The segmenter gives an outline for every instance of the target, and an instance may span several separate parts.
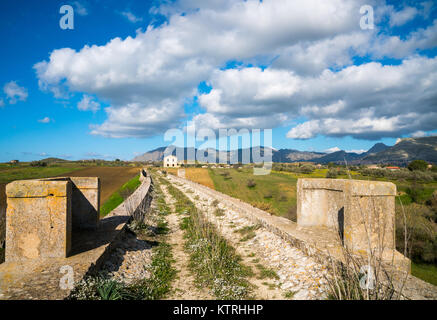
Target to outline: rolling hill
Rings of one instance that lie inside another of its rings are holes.
[[[437,163],[437,136],[431,136],[433,137],[411,138],[405,138],[401,139],[393,146],[385,150],[383,150],[374,154],[369,154],[361,160],[365,163],[390,163],[403,165],[413,160],[417,160],[419,159],[434,163]]]

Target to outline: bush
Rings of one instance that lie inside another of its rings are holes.
[[[304,174],[309,174],[313,172],[314,171],[314,167],[311,165],[304,165],[300,168],[300,172]]]
[[[276,214],[276,213],[275,209],[271,203],[264,202],[260,201],[258,201],[251,203],[253,206],[261,210],[268,212],[272,214]]]
[[[411,257],[414,261],[421,261],[429,263],[437,262],[437,225],[431,220],[435,219],[435,213],[426,206],[417,204],[412,204],[410,205],[396,208],[396,245],[399,252],[403,253],[405,249],[405,230],[407,233],[407,255]]]
[[[337,178],[338,174],[336,169],[330,168],[327,173],[326,176],[326,178],[330,178],[334,179]]]
[[[30,164],[30,166],[35,167],[47,167],[47,162],[41,161],[32,161]]]
[[[418,183],[414,183],[406,190],[406,194],[409,195],[413,202],[417,202],[418,199],[420,195],[423,191],[423,186],[416,184]]]
[[[264,194],[264,198],[266,199],[270,199],[274,196],[273,195],[272,191],[269,190]]]
[[[415,160],[411,162],[410,162],[408,166],[408,169],[411,171],[426,171],[428,167],[428,163],[426,161],[422,160]]]
[[[250,188],[254,188],[256,186],[256,182],[252,179],[248,179],[250,180],[247,180],[247,187]]]

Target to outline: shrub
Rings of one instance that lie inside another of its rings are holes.
[[[300,172],[304,174],[309,174],[313,172],[314,171],[314,167],[311,165],[304,165],[300,168]]]
[[[30,164],[30,166],[35,167],[47,167],[47,162],[41,161],[32,161]]]
[[[424,190],[423,186],[416,183],[412,183],[410,187],[406,190],[407,195],[409,195],[413,202],[419,202],[419,201],[422,197]]]
[[[411,171],[423,171],[427,170],[428,164],[426,161],[422,160],[415,160],[411,162],[410,162],[408,166],[408,169]]]
[[[270,199],[274,196],[273,195],[272,191],[269,190],[264,194],[264,198],[266,199]]]
[[[264,202],[258,201],[257,202],[253,202],[252,205],[257,208],[261,210],[266,211],[270,213],[275,214],[275,210],[271,203]]]
[[[248,179],[250,180],[247,180],[247,187],[250,188],[254,188],[256,186],[256,182],[252,179]]]
[[[406,251],[408,256],[410,256],[414,261],[437,262],[437,225],[431,220],[435,218],[435,214],[431,209],[426,206],[417,204],[412,204],[404,207],[397,206],[396,211],[396,244],[398,251],[403,253]],[[407,235],[407,248],[405,248],[405,230]]]
[[[337,178],[338,174],[337,175],[337,170],[335,169],[330,168],[327,173],[326,176],[326,178],[330,178],[334,179]]]

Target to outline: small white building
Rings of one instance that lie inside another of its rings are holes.
[[[176,156],[172,155],[167,155],[169,156],[164,157],[163,163],[163,167],[179,167],[178,160]]]

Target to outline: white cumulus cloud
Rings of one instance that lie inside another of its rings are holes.
[[[124,12],[119,13],[130,21],[130,22],[135,23],[143,21],[143,18],[139,17],[136,16],[136,15],[129,11],[122,11]]]
[[[28,94],[27,89],[18,85],[16,81],[10,81],[4,85],[3,91],[5,93],[9,103],[12,104],[16,104],[18,100],[19,101],[26,101]]]
[[[84,111],[88,111],[97,112],[99,109],[100,111],[100,104],[96,101],[95,101],[93,97],[88,95],[83,95],[83,97],[81,101],[79,102],[77,106],[79,110]]]
[[[437,22],[416,30],[402,38],[378,31],[363,30],[359,29],[359,8],[364,4],[373,5],[396,25],[413,18],[414,12],[406,7],[404,12],[395,12],[377,0],[347,0],[277,0],[217,1],[181,0],[171,5],[161,5],[151,12],[167,15],[168,22],[156,27],[151,25],[145,30],[138,30],[134,37],[115,38],[103,45],[85,46],[79,50],[64,48],[54,50],[46,60],[34,65],[41,89],[51,91],[57,97],[66,92],[79,92],[85,94],[78,109],[95,111],[101,107],[98,101],[108,102],[110,106],[104,109],[108,118],[102,123],[92,125],[92,133],[112,137],[146,137],[160,134],[167,129],[180,126],[187,117],[183,105],[197,95],[202,112],[193,115],[193,120],[199,125],[214,128],[230,127],[265,128],[288,125],[297,119],[306,119],[289,129],[287,136],[296,139],[308,139],[318,135],[339,136],[351,135],[357,138],[370,139],[435,129],[436,117],[436,59],[418,56],[416,51],[437,46]],[[402,64],[393,66],[372,62],[354,66],[355,56],[375,58],[390,57],[401,59]],[[203,80],[213,88],[209,93],[199,94],[196,89]],[[235,61],[240,67],[233,69],[223,68],[231,61]],[[260,69],[259,64],[268,66]]]
[[[50,123],[52,121],[49,117],[45,117],[43,118],[38,120],[38,122],[43,123]]]

